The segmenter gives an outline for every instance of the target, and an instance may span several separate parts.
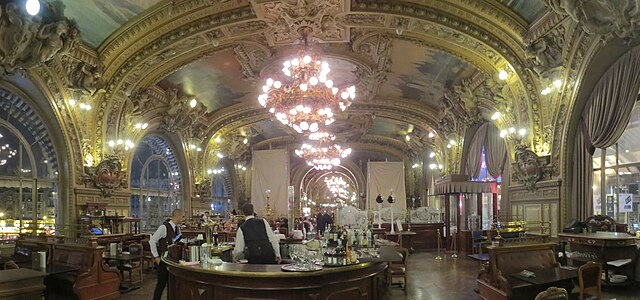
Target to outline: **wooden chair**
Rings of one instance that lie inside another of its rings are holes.
[[[483,234],[483,231],[479,230],[477,231],[473,231],[472,234],[472,254],[482,254],[482,245],[484,241],[482,234]]]
[[[129,281],[132,286],[138,286],[142,285],[143,279],[143,259],[136,261],[131,261],[123,265],[120,269],[123,279],[123,281],[125,277],[123,272],[127,272],[129,275]],[[129,253],[132,255],[143,255],[143,246],[138,243],[133,243],[129,245]],[[134,272],[138,273],[139,279],[134,281],[133,278],[133,274]]]
[[[12,260],[7,262],[4,265],[4,270],[15,269],[19,269],[19,266]]]
[[[399,248],[395,250],[403,257],[401,263],[396,262],[390,263],[390,267],[391,281],[392,283],[394,277],[402,277],[404,282],[400,285],[404,290],[406,294],[407,288],[406,290],[407,281],[407,274],[406,270],[407,266],[407,262],[409,255],[409,250],[405,248]]]
[[[550,287],[545,291],[539,293],[535,298],[535,300],[568,300],[569,298],[568,291],[563,288],[554,287]]]
[[[601,282],[602,264],[595,262],[587,262],[579,268],[578,275],[580,291],[579,299],[582,300],[587,299],[584,295],[588,295],[595,296],[597,300],[602,299],[601,288]]]
[[[143,266],[145,262],[146,264],[147,262],[147,266],[146,268],[142,268],[146,271],[152,271],[154,268],[154,258],[150,249],[150,246],[149,239],[146,238],[141,241],[141,243],[143,247]]]

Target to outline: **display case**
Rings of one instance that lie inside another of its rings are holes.
[[[494,213],[498,211],[497,183],[492,181],[470,181],[469,175],[450,175],[436,181],[436,194],[440,195],[441,205],[444,209],[443,221],[445,225],[443,236],[445,236],[447,241],[446,245],[453,250],[457,250],[457,244],[467,244],[466,237],[471,235],[457,234],[462,231],[469,231],[467,220],[467,216],[478,216],[473,218],[473,225],[482,224],[483,229],[493,223],[484,220],[491,220],[498,217]],[[460,240],[456,243],[450,239]],[[491,201],[485,201],[485,199],[491,199]]]

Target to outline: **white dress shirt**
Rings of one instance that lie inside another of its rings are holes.
[[[245,246],[245,242],[242,230],[239,226],[236,235],[235,243],[235,247],[233,253],[233,254],[236,259],[240,259],[243,255],[244,250]],[[274,233],[267,221],[263,219],[265,227],[266,232],[269,240],[274,250],[274,252],[277,258],[280,258],[279,240],[276,238]],[[255,217],[253,216],[246,216],[245,221]]]
[[[158,243],[160,239],[165,238],[167,235],[166,226],[163,225],[159,226],[157,230],[155,232],[151,237],[149,242],[150,246],[150,249],[154,258],[160,256],[157,249],[157,243]],[[172,227],[175,233],[176,229],[176,224],[172,221],[174,220],[170,220],[169,223]]]

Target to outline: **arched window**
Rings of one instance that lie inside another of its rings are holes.
[[[181,195],[181,174],[172,150],[163,138],[155,135],[151,135],[144,138],[141,143],[137,146],[132,163],[131,172],[131,214],[141,218],[141,229],[151,231],[161,225],[170,215],[173,210],[182,206]]]
[[[639,230],[640,210],[640,195],[639,191],[640,181],[640,105],[636,102],[626,129],[617,143],[605,149],[596,148],[593,157],[593,208],[594,214],[608,215],[620,223],[629,224],[631,230]],[[604,173],[602,167],[604,164]]]
[[[53,234],[55,219],[57,215],[56,206],[58,199],[57,193],[59,184],[58,175],[58,158],[46,128],[41,119],[23,100],[7,90],[0,88],[0,239],[8,239],[15,238],[19,233],[34,234]]]
[[[213,214],[217,214],[226,215],[227,211],[230,210],[231,202],[230,198],[231,196],[231,186],[230,170],[224,167],[226,161],[222,161],[218,163],[218,167],[210,174],[212,177],[211,197],[212,199],[210,206],[210,208]]]

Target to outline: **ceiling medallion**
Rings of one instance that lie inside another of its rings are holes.
[[[352,151],[350,148],[344,149],[339,145],[332,143],[336,136],[326,133],[319,133],[310,135],[310,138],[312,142],[303,144],[300,149],[296,149],[295,152],[298,156],[306,160],[307,164],[319,170],[329,170],[341,164],[341,159],[346,158]],[[317,139],[311,139],[317,137]]]
[[[284,62],[281,72],[285,75],[277,79],[267,78],[262,89],[263,93],[258,96],[259,103],[266,108],[282,123],[293,128],[296,132],[305,134],[316,132],[325,126],[335,122],[334,115],[337,111],[344,111],[355,97],[355,85],[342,90],[334,86],[334,82],[328,77],[330,70],[328,62],[321,60],[317,52],[307,51],[307,37],[311,28],[304,28],[300,31],[304,44],[303,48],[298,52],[297,56]]]

